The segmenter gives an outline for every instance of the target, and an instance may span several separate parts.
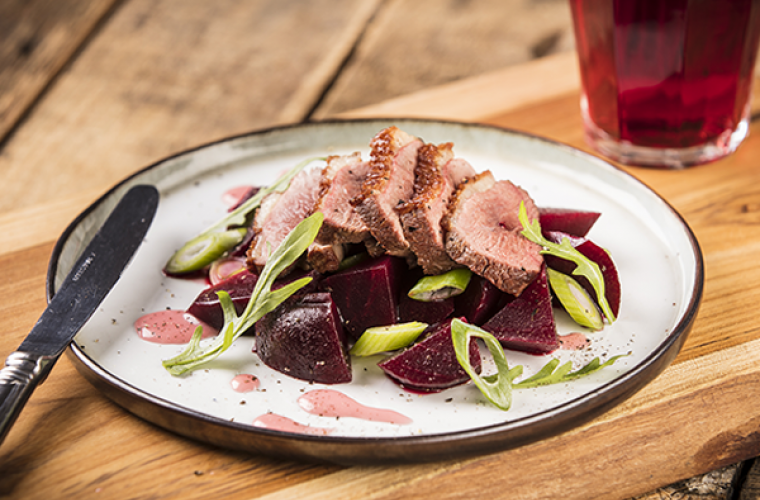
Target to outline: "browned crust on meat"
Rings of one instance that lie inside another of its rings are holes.
[[[412,198],[397,208],[398,213],[402,215],[422,207],[428,201],[441,195],[444,184],[443,180],[441,160],[447,153],[450,154],[453,148],[453,143],[445,143],[437,146],[433,144],[425,144],[418,150],[417,161],[417,167],[415,171],[414,194]]]
[[[416,165],[416,152],[423,143],[418,139],[402,131],[394,125],[379,132],[370,143],[372,149],[368,175],[362,186],[361,193],[352,199],[351,203],[364,221],[372,235],[388,254],[407,257],[410,253],[408,243],[404,238],[402,226],[396,209],[413,195],[413,165],[394,169],[399,156],[404,154],[405,148],[412,148],[406,153],[413,153],[413,160]]]
[[[381,131],[370,141],[370,147],[372,151],[370,162],[370,171],[362,187],[362,192],[351,201],[352,205],[357,206],[361,204],[366,200],[374,193],[383,190],[389,181],[390,177],[390,173],[397,148],[394,147],[394,135],[399,129],[393,125]]]
[[[338,270],[344,255],[344,249],[342,245],[324,245],[317,243],[312,243],[307,250],[307,261],[317,272],[324,273],[332,272]]]

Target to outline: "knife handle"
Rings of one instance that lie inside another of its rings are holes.
[[[36,387],[46,376],[56,358],[18,351],[13,353],[6,359],[5,366],[0,372],[0,443],[1,445],[7,433]]]

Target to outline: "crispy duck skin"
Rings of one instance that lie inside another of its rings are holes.
[[[522,227],[518,219],[519,203],[524,201],[529,219],[538,218],[538,209],[525,191],[508,181],[495,181],[490,171],[485,171],[468,179],[460,185],[451,201],[448,214],[444,217],[443,226],[446,233],[446,250],[453,260],[487,279],[504,292],[517,295],[539,274],[543,261],[540,251],[540,246],[529,241],[520,234]]]
[[[415,174],[414,194],[410,200],[398,209],[405,236],[411,250],[417,257],[417,261],[426,274],[439,274],[459,266],[448,255],[445,248],[444,233],[441,224],[442,219],[448,209],[448,205],[456,187],[466,177],[474,176],[475,172],[471,165],[464,160],[454,158],[452,142],[439,145],[426,144],[419,149]]]
[[[360,192],[351,202],[379,244],[388,254],[407,257],[410,253],[409,245],[404,236],[403,229],[396,209],[412,197],[414,182],[414,168],[416,164],[417,150],[423,145],[420,140],[393,126],[380,131],[370,142],[371,156],[369,172]]]

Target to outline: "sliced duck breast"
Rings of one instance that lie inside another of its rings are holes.
[[[370,142],[371,156],[369,172],[359,195],[351,202],[366,224],[372,235],[386,252],[392,255],[401,256],[409,256],[409,245],[405,238],[399,216],[396,209],[412,197],[414,184],[414,168],[416,164],[417,152],[422,145],[420,140],[393,126],[379,132]]]
[[[446,143],[441,145],[425,144],[419,149],[415,171],[414,193],[411,199],[398,209],[404,232],[404,235],[410,246],[411,251],[416,255],[418,263],[426,274],[439,274],[458,266],[448,255],[445,248],[444,235],[441,222],[456,187],[464,178],[475,175],[475,171],[469,163],[461,159],[455,159],[452,149],[454,144]]]
[[[506,180],[496,181],[489,170],[462,182],[452,198],[448,213],[443,222],[446,233],[446,250],[453,260],[489,280],[502,291],[518,296],[522,291],[540,272],[543,259],[540,253],[540,246],[529,241],[520,234],[522,228],[518,217],[520,201],[524,202],[530,220],[537,218],[539,214],[534,202],[525,191]]]
[[[369,229],[349,201],[361,193],[362,186],[367,177],[370,167],[369,162],[363,162],[359,151],[349,155],[327,157],[327,166],[323,169],[320,184],[320,194],[313,211],[321,211],[324,216],[323,224],[316,238],[318,242],[325,244],[348,243],[359,243],[370,237]]]
[[[283,193],[272,193],[264,199],[255,216],[253,226],[254,235],[247,254],[249,268],[260,270],[266,263],[267,258],[282,242],[289,233],[293,229],[305,218],[311,214],[320,192],[320,183],[322,168],[315,167],[301,171],[291,182],[288,188]]]

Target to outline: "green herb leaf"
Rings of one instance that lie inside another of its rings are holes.
[[[357,356],[367,356],[383,352],[392,351],[405,347],[415,341],[428,325],[421,322],[409,322],[386,326],[374,327],[366,329],[351,349],[350,354]]]
[[[304,252],[315,238],[321,226],[324,217],[322,213],[318,212],[303,220],[295,229],[293,229],[269,258],[259,277],[245,310],[238,317],[228,293],[224,291],[217,292],[224,315],[225,322],[219,334],[210,345],[205,348],[200,347],[201,330],[196,329],[193,338],[183,353],[173,358],[162,362],[163,366],[173,375],[180,375],[196,368],[217,357],[229,348],[234,341],[267,313],[271,311],[312,279],[302,278],[271,292],[271,286],[280,273],[292,265]]]
[[[628,356],[628,354],[614,356],[602,364],[599,358],[595,357],[586,365],[576,371],[572,372],[572,362],[569,361],[559,366],[560,361],[557,359],[553,359],[549,362],[538,372],[534,375],[520,382],[514,384],[513,388],[518,389],[529,388],[571,381],[591,374],[613,364],[622,357]]]
[[[252,197],[197,236],[186,243],[170,258],[165,267],[166,271],[175,274],[180,274],[195,271],[201,269],[218,258],[242,239],[230,245],[231,238],[226,238],[222,242],[228,245],[220,250],[221,244],[217,234],[228,232],[227,228],[235,226],[247,226],[249,222],[248,217],[255,209],[259,207],[263,199],[272,192],[282,191],[288,187],[293,178],[312,162],[325,159],[316,157],[303,160],[271,185],[261,189]]]
[[[543,247],[540,253],[552,255],[573,262],[578,266],[573,270],[573,274],[586,277],[594,288],[597,296],[599,305],[604,315],[610,323],[615,322],[615,316],[606,298],[603,274],[597,263],[589,259],[573,247],[567,238],[563,238],[560,244],[553,243],[544,238],[538,220],[529,221],[524,203],[521,201],[519,209],[519,219],[523,228],[522,235],[531,241]]]
[[[518,376],[521,371],[510,371],[502,346],[493,335],[476,326],[465,323],[458,319],[454,319],[451,325],[452,339],[457,360],[462,367],[468,374],[481,392],[489,401],[499,408],[506,411],[511,407],[512,397],[512,376]],[[470,340],[474,337],[481,338],[485,343],[494,360],[498,373],[482,377],[472,367],[469,360],[469,350]]]
[[[471,278],[472,272],[466,268],[457,268],[441,274],[440,275],[426,276],[420,279],[408,293],[408,296],[413,299],[424,302],[440,301],[460,294],[464,292]]]

